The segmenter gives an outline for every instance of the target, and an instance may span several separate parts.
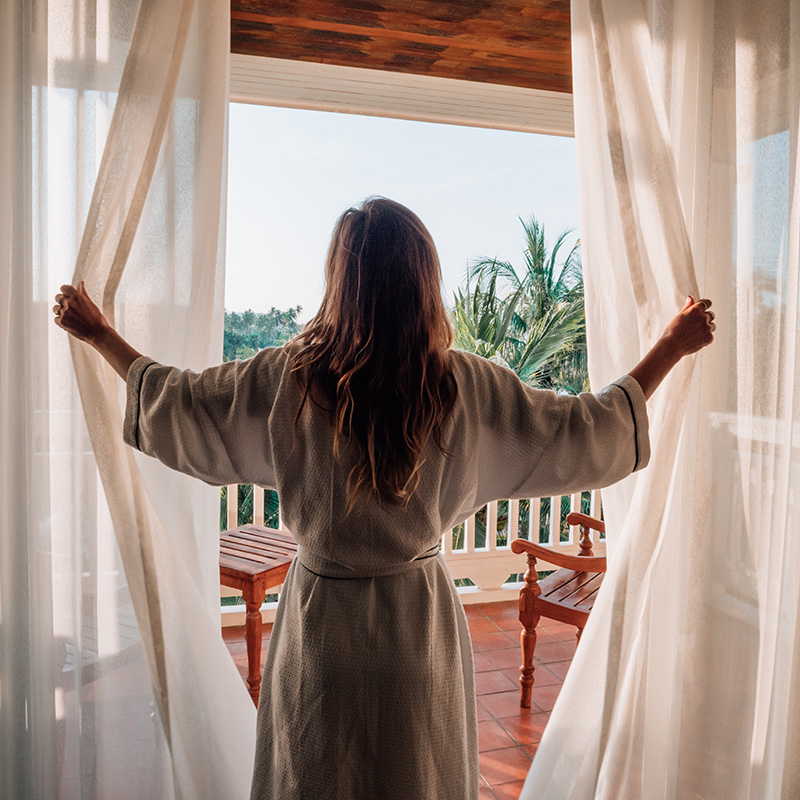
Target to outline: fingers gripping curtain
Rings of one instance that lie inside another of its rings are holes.
[[[717,342],[673,374],[650,402],[653,455],[649,469],[603,495],[612,548],[609,574],[533,763],[521,797],[542,800],[590,798],[710,798],[776,800],[800,796],[800,541],[797,536],[800,446],[800,365],[797,352],[800,207],[797,150],[800,109],[800,7],[789,0],[725,0],[572,0],[573,70],[591,379],[597,387],[638,361],[688,294],[712,297],[718,321]]]
[[[121,444],[121,383],[89,347],[73,342],[74,379],[64,334],[53,327],[47,310],[60,283],[82,280],[112,322],[139,349],[162,361],[198,368],[218,360],[221,342],[225,140],[227,111],[228,5],[211,0],[95,2],[53,2],[16,4],[7,32],[14,61],[3,87],[4,108],[18,124],[3,138],[3,167],[11,176],[1,199],[16,223],[2,234],[12,276],[3,298],[4,362],[15,368],[15,387],[4,376],[2,420],[4,439],[3,512],[17,533],[13,542],[5,539],[0,575],[0,718],[5,742],[14,741],[3,790],[11,797],[247,797],[254,744],[254,708],[219,635],[217,544],[218,492],[171,473]]]

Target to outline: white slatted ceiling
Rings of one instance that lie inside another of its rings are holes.
[[[351,113],[566,136],[574,136],[574,121],[571,94],[427,76],[236,54],[232,54],[230,70],[230,101],[347,113]]]

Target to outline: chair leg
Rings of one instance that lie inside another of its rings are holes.
[[[520,636],[523,662],[520,668],[520,707],[530,708],[532,688],[534,681],[534,671],[533,660],[537,637],[536,628],[540,619],[540,615],[535,613],[534,606],[536,597],[541,593],[536,570],[536,558],[528,554],[528,568],[524,577],[524,585],[520,591],[519,606],[519,619],[523,629]]]
[[[256,706],[258,706],[261,678],[260,664],[261,658],[263,624],[260,610],[264,597],[265,592],[255,585],[246,587],[243,591],[243,597],[246,605],[245,636],[248,660],[248,673],[247,680],[248,690]]]
[[[537,638],[536,627],[540,619],[540,615],[535,615],[530,625],[523,628],[520,637],[523,661],[520,670],[521,675],[519,681],[521,686],[520,699],[521,707],[530,708],[535,667],[533,665],[533,661]]]

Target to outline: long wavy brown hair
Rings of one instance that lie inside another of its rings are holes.
[[[356,505],[361,494],[394,504],[406,504],[418,487],[424,449],[431,439],[444,453],[443,429],[457,398],[457,388],[447,355],[454,334],[441,295],[441,269],[432,237],[419,218],[404,205],[377,196],[345,211],[336,223],[327,256],[325,293],[319,312],[287,347],[293,370],[305,391],[295,422],[299,420],[308,399],[329,412],[334,429],[334,457],[339,458],[343,439],[353,448],[355,461],[348,478],[348,511]]]

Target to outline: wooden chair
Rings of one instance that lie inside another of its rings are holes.
[[[542,616],[577,626],[577,640],[579,640],[606,572],[606,558],[593,556],[590,529],[605,533],[604,522],[574,511],[566,517],[568,525],[582,525],[583,530],[580,542],[580,554],[567,556],[550,547],[545,547],[523,539],[514,539],[511,544],[512,551],[517,554],[526,553],[528,566],[524,576],[524,585],[520,592],[519,607],[519,618],[522,625],[521,640],[523,664],[520,668],[521,706],[529,709],[534,678],[533,658],[537,640],[536,626]],[[539,581],[536,568],[537,558],[561,568]]]
[[[256,706],[259,698],[261,677],[260,668],[262,633],[261,607],[268,589],[281,585],[297,552],[297,544],[288,533],[261,526],[247,524],[234,529],[223,531],[220,535],[220,581],[222,585],[241,590],[246,606],[245,635],[248,659],[248,690]]]

